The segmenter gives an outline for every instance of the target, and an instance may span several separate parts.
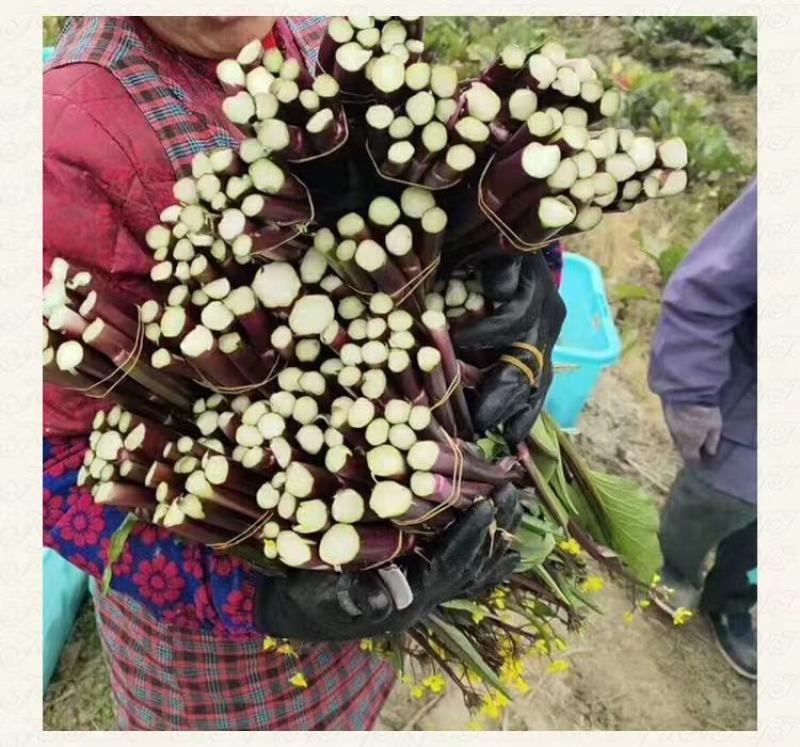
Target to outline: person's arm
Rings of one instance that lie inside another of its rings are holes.
[[[660,321],[653,340],[649,373],[650,388],[661,397],[668,426],[675,442],[685,459],[700,459],[704,452],[714,455],[721,434],[722,419],[719,407],[720,391],[730,376],[730,353],[735,329],[757,301],[756,261],[757,241],[757,190],[755,180],[736,201],[717,220],[674,273],[665,290]]]
[[[651,389],[667,403],[687,403],[716,406],[721,388],[730,377],[729,358],[734,330],[756,301],[757,191],[755,182],[723,213],[675,271],[665,290],[660,321],[653,340],[649,377]]]
[[[153,205],[137,162],[104,126],[80,105],[59,94],[45,97],[44,238],[44,265],[46,269],[54,257],[62,257],[104,279],[132,299],[139,299],[151,261],[142,244],[145,229],[157,220],[159,206]],[[216,554],[205,547],[183,544],[163,529],[140,523],[126,544],[121,557],[113,568],[112,589],[130,595],[158,616],[190,629],[202,627],[231,635],[256,634],[253,617],[255,576],[239,562]],[[87,441],[92,415],[102,403],[46,386],[43,490],[45,543],[92,576],[100,578],[105,568],[111,536],[124,519],[124,512],[95,504],[88,490],[76,488],[77,472]],[[122,113],[142,116],[137,110]]]

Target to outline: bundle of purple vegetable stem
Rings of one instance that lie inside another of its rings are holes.
[[[526,488],[525,538],[556,518],[547,511],[528,440],[516,453],[493,461],[479,448],[470,415],[469,394],[482,372],[458,359],[449,332],[491,311],[471,266],[494,253],[535,250],[551,239],[594,228],[606,212],[627,210],[643,199],[678,194],[686,184],[687,149],[678,137],[659,143],[623,127],[590,128],[620,112],[620,93],[604,86],[589,60],[570,57],[556,41],[529,52],[511,44],[477,80],[459,81],[455,68],[425,60],[420,18],[366,17],[331,18],[315,78],[296,61],[255,41],[217,67],[220,81],[231,90],[222,111],[244,131],[240,147],[199,154],[145,240],[153,255],[152,298],[137,306],[126,304],[89,272],[56,259],[45,295],[44,379],[115,405],[99,409],[78,481],[99,503],[121,507],[188,540],[238,555],[266,573],[282,567],[345,570],[379,567],[431,546],[459,512],[509,481]],[[582,614],[550,581],[576,584],[586,575],[583,562],[556,546],[529,571],[536,551],[520,536],[521,570],[489,598],[451,605],[402,638],[376,644],[401,667],[404,653],[442,667],[463,689],[468,703],[509,693],[509,669],[522,649],[546,636],[550,619],[575,624]],[[588,534],[570,525],[579,541],[598,556]]]

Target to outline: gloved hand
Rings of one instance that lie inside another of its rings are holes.
[[[712,456],[716,454],[721,435],[722,423],[721,411],[718,407],[692,404],[664,404],[664,410],[666,423],[675,444],[685,461],[698,461],[705,455]]]
[[[526,437],[540,412],[552,379],[551,353],[567,313],[543,256],[539,251],[519,257],[494,259],[485,263],[481,270],[485,295],[498,306],[491,315],[477,323],[458,329],[452,337],[459,356],[468,361],[477,354],[489,352],[497,364],[486,376],[477,392],[477,406],[473,415],[476,430],[483,432],[504,423],[504,436],[512,446]]]
[[[377,570],[345,573],[293,570],[284,578],[264,578],[257,592],[255,616],[257,629],[272,636],[314,641],[352,640],[405,631],[445,601],[485,593],[510,575],[519,560],[519,553],[509,549],[510,539],[522,516],[517,489],[509,484],[497,490],[492,500],[481,500],[461,515],[440,539],[430,560],[417,556],[399,561],[413,595],[412,604],[400,610]]]

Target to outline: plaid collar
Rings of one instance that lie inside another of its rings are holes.
[[[166,48],[137,18],[111,16],[70,18],[47,69],[75,63],[93,63],[105,68],[117,78],[134,100],[159,138],[178,177],[191,173],[191,159],[196,153],[213,148],[236,146],[237,134],[223,121],[214,119],[213,114],[194,107],[191,96],[179,82],[176,67],[181,65],[207,74],[193,79],[200,85],[218,85],[213,75],[213,63]],[[318,50],[326,25],[326,17],[295,17],[278,19],[274,31],[277,43],[287,55],[302,59],[311,71],[315,67]]]

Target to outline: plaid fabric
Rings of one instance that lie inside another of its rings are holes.
[[[191,174],[191,159],[196,153],[214,148],[234,146],[240,134],[228,123],[208,112],[193,108],[191,96],[170,73],[172,65],[181,65],[202,73],[192,80],[195,84],[218,86],[213,74],[213,63],[166,48],[139,20],[129,17],[92,17],[72,16],[67,25],[47,69],[73,63],[94,63],[110,71],[132,96],[152,127],[157,133],[178,176]],[[287,55],[302,59],[311,70],[316,63],[317,47],[327,25],[325,17],[296,17],[276,21],[275,33],[279,45]]]
[[[134,601],[117,594],[104,597],[94,588],[94,598],[103,647],[108,660],[119,726],[126,730],[366,730],[372,727],[395,679],[390,665],[370,656],[353,656],[353,645],[306,645],[295,657],[263,649],[261,644],[223,641],[208,634],[180,631],[159,621]],[[288,682],[299,671],[309,686],[300,690]]]

